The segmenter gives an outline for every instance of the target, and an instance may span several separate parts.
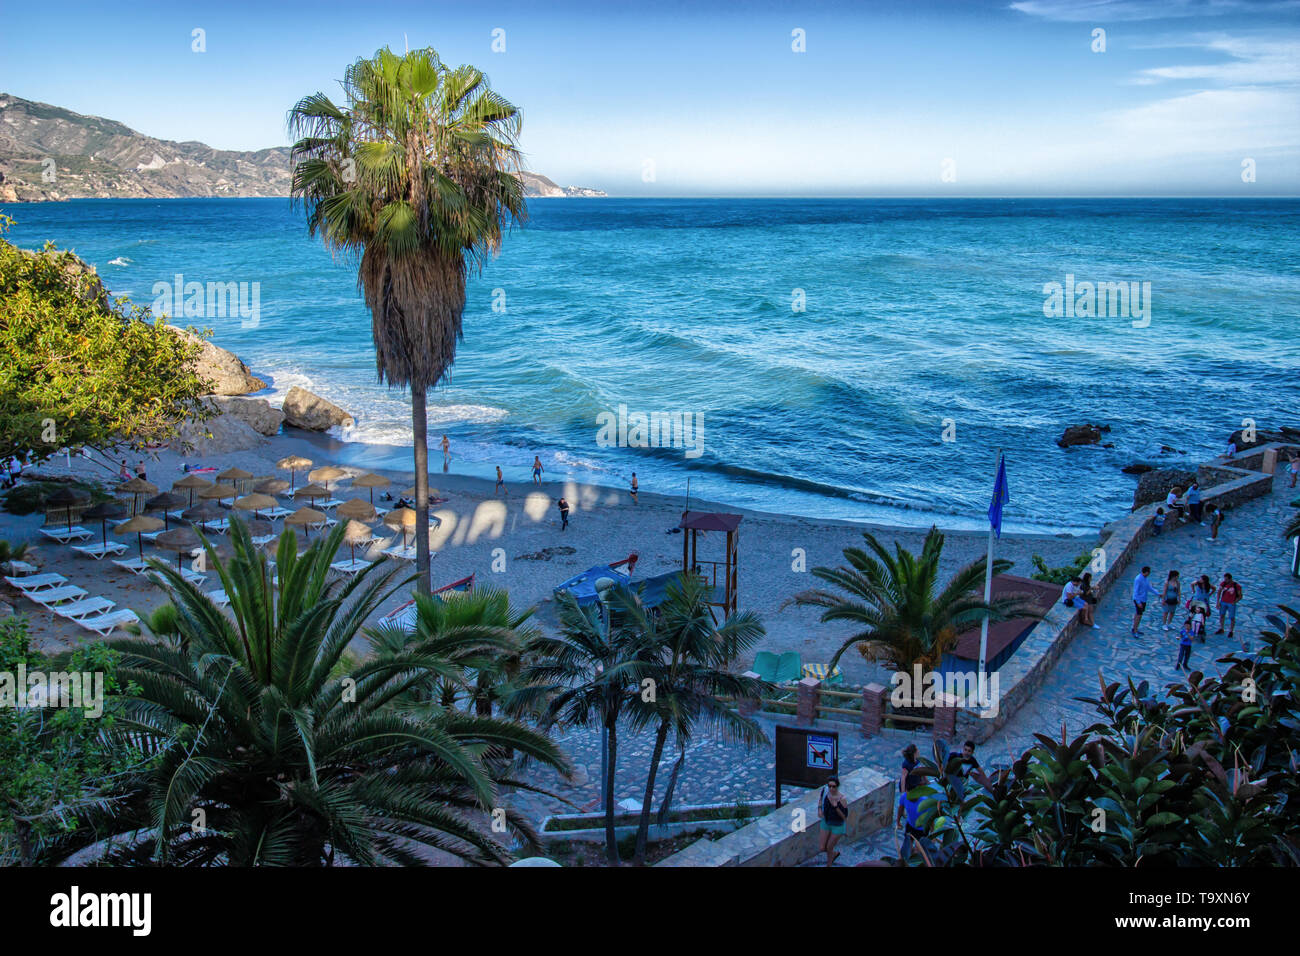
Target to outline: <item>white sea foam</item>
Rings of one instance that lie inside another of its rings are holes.
[[[124,256],[120,256],[109,261],[106,265],[121,266],[127,266],[131,264],[133,260]]]

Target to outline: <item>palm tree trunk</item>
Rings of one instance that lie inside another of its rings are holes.
[[[605,783],[605,812],[607,859],[610,866],[618,866],[620,862],[614,820],[615,771],[616,767],[617,739],[616,724],[608,724],[605,729],[608,745],[608,758]]]
[[[635,846],[634,862],[637,866],[644,864],[657,770],[663,753],[669,728],[668,720],[663,720],[658,727],[647,780],[647,784],[641,811]]]
[[[430,555],[428,525],[428,462],[427,419],[427,392],[412,385],[412,409],[416,502],[416,543],[417,555],[416,564],[418,576],[417,587],[418,593],[427,595],[431,593]]]
[[[679,754],[671,773],[668,782],[658,815],[658,823],[662,824],[666,823],[669,815],[677,781],[685,760],[686,752],[679,742]]]

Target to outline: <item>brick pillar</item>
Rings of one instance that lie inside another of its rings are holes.
[[[883,727],[886,688],[878,683],[872,683],[865,686],[862,691],[861,731],[864,736],[871,736],[879,734]]]
[[[1275,473],[1277,464],[1278,452],[1278,448],[1269,448],[1264,451],[1262,460],[1261,471],[1265,474],[1271,475]]]
[[[756,697],[742,697],[737,700],[739,714],[744,717],[752,717],[759,711],[761,701]],[[755,680],[761,679],[761,675],[756,672],[748,671],[741,676]]]
[[[938,694],[934,711],[933,735],[937,739],[952,739],[956,733],[957,698],[948,694]]]
[[[819,698],[820,681],[812,677],[805,677],[797,683],[797,702],[796,719],[801,724],[810,725],[815,722]]]

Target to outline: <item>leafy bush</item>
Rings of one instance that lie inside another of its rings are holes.
[[[47,497],[56,490],[69,484],[86,492],[91,496],[91,505],[110,498],[99,486],[81,482],[62,483],[58,482],[35,481],[18,485],[3,495],[4,509],[15,515],[23,515],[45,511]]]
[[[1294,744],[1300,724],[1300,612],[1282,607],[1287,619],[1268,618],[1275,630],[1262,633],[1263,649],[1257,656],[1230,654],[1219,660],[1227,669],[1217,678],[1194,671],[1159,697],[1148,683],[1102,683],[1097,699],[1078,698],[1094,706],[1101,719],[1072,741],[1044,734],[1008,768],[992,772],[986,786],[968,787],[964,800],[942,773],[950,754],[941,740],[934,743],[934,759],[920,762],[929,781],[923,788],[919,826],[928,833],[912,861],[936,865],[1195,866],[1300,865],[1300,761]]]
[[[1049,583],[1063,585],[1084,572],[1092,560],[1091,552],[1083,552],[1069,565],[1052,568],[1048,566],[1042,556],[1037,554],[1032,556],[1032,564],[1035,569],[1031,575],[1033,579]]]

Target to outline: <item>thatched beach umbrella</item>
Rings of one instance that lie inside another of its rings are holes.
[[[191,527],[179,527],[162,533],[154,540],[158,547],[177,552],[178,562],[178,571],[183,569],[183,556],[192,552],[196,549],[202,547],[202,543],[198,535]]]
[[[414,485],[405,489],[401,493],[402,497],[414,500],[418,493]],[[442,496],[439,490],[432,485],[432,480],[431,478],[427,491],[429,498],[438,498]]]
[[[273,508],[277,506],[276,500],[268,495],[254,492],[238,499],[233,504],[234,508],[243,511],[250,511],[256,514],[263,510]]]
[[[311,526],[323,524],[327,520],[327,516],[322,512],[309,507],[302,507],[284,519],[286,525],[300,526],[304,528],[304,534],[309,538]]]
[[[188,504],[193,505],[195,491],[201,489],[212,487],[214,483],[195,474],[189,474],[173,483],[172,491],[181,490],[188,492]]]
[[[225,517],[226,513],[224,509],[209,501],[200,503],[184,511],[181,515],[182,519],[188,522],[204,526],[207,522]]]
[[[373,505],[373,499],[374,489],[380,487],[388,487],[391,483],[389,479],[380,475],[372,473],[366,473],[355,478],[352,482],[352,488],[365,488],[369,489],[370,500]]]
[[[95,505],[83,512],[82,519],[101,520],[101,535],[102,543],[106,548],[106,526],[107,520],[121,518],[126,516],[126,510],[124,506],[115,501],[108,500]]]
[[[159,491],[158,487],[140,477],[135,477],[121,484],[116,489],[118,493],[125,494],[130,493],[133,497],[132,514],[139,512],[139,501],[141,495],[153,495]]]
[[[254,517],[245,522],[248,532],[251,537],[257,537],[273,533],[273,523],[267,519]]]
[[[355,546],[368,544],[374,540],[373,530],[365,524],[351,519],[345,527],[342,540],[350,546],[351,558],[355,562]]]
[[[376,515],[376,510],[373,505],[359,498],[352,498],[342,503],[337,509],[337,514],[343,518],[354,519],[362,521],[369,521],[374,519]]]
[[[175,492],[163,492],[145,501],[142,509],[145,513],[160,511],[163,515],[163,523],[169,527],[169,512],[181,507],[186,504],[186,498]]]
[[[289,470],[291,474],[291,491],[296,480],[296,472],[310,468],[313,463],[311,459],[296,455],[291,455],[281,459],[277,463],[277,468],[284,470]]]
[[[237,467],[231,467],[220,473],[216,476],[219,481],[228,482],[238,489],[241,482],[250,480],[254,477],[252,473]]]
[[[253,491],[264,494],[275,495],[285,490],[290,488],[290,482],[282,479],[274,478],[268,478],[254,483]]]
[[[72,524],[71,512],[73,508],[90,500],[89,493],[77,487],[66,485],[57,489],[46,498],[46,506],[65,509],[68,529],[71,532]]]
[[[312,470],[308,475],[308,479],[312,482],[321,482],[328,491],[330,481],[337,481],[347,477],[347,472],[336,466],[328,465]]]
[[[164,528],[164,522],[151,516],[145,515],[136,515],[124,523],[115,527],[115,534],[122,535],[136,533],[140,559],[143,559],[142,533],[156,531]]]
[[[235,498],[238,494],[237,490],[232,485],[226,484],[216,484],[211,487],[203,489],[198,492],[198,497],[205,500],[215,500],[219,502],[227,498]]]
[[[311,483],[303,486],[297,489],[293,492],[293,497],[298,498],[305,498],[312,499],[331,496],[328,489],[319,484]]]
[[[408,508],[397,508],[387,513],[382,520],[385,525],[395,530],[401,529],[403,537],[403,546],[406,546],[406,528],[415,529],[416,512]]]

